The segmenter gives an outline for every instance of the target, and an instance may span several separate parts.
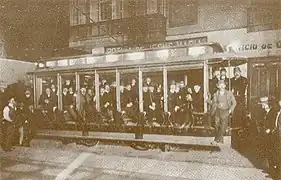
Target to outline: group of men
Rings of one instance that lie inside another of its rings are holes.
[[[7,93],[4,94],[5,97],[3,102],[3,107],[2,116],[3,118],[1,122],[1,146],[4,151],[12,151],[13,145],[28,146],[31,139],[35,133],[34,131],[33,124],[34,115],[33,100],[31,96],[31,93],[28,89],[25,93],[24,97],[17,97],[13,94]]]
[[[129,118],[131,123],[137,123],[139,116],[139,88],[136,79],[133,78],[129,83],[121,83],[120,90],[120,108],[117,110],[116,95],[116,83],[112,82],[110,85],[106,80],[102,80],[100,84],[100,113],[104,123],[123,123],[127,124]],[[191,123],[191,110],[203,111],[203,93],[201,87],[197,85],[190,87],[185,86],[183,81],[179,82],[172,81],[169,90],[169,114],[170,118],[169,122],[166,122],[167,125],[181,125],[182,127]],[[63,110],[68,113],[73,120],[84,119],[84,121],[88,119],[95,119],[97,111],[96,106],[96,99],[95,94],[92,89],[92,87],[81,87],[80,92],[77,97],[75,95],[75,93],[70,94],[67,87],[63,87]],[[162,125],[164,122],[163,114],[164,116],[163,89],[162,84],[154,83],[148,76],[143,85],[143,109],[147,125],[156,126]],[[55,103],[50,99],[56,98],[56,92],[52,95],[51,90],[47,88],[46,93],[50,94],[47,96],[42,94],[40,103],[46,107],[46,103],[50,106],[49,111],[54,114]],[[47,101],[42,101],[47,97],[51,98]],[[78,104],[77,104],[75,98],[79,98]]]
[[[226,75],[226,68],[221,68],[219,72],[217,71],[214,72],[214,76],[210,83],[210,94],[207,102],[209,103],[210,107],[210,114],[214,120],[215,134],[215,138],[212,144],[223,143],[223,137],[227,130],[229,126],[236,127],[243,127],[244,119],[246,115],[246,107],[245,107],[248,82],[247,78],[241,75],[241,70],[239,67],[235,67],[233,73],[234,71],[234,77],[230,79]],[[233,134],[234,140],[237,135],[234,131]],[[238,144],[233,142],[231,146],[235,146]]]

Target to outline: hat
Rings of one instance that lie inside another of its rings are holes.
[[[241,72],[241,71],[240,67],[234,67],[234,72],[238,71]]]
[[[219,86],[221,84],[225,84],[226,85],[225,81],[224,80],[220,80],[217,82],[217,86]]]
[[[258,100],[258,104],[267,103],[269,102],[269,98],[267,97],[261,97],[259,101]]]

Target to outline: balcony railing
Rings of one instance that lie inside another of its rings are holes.
[[[140,44],[147,43],[151,42],[164,41],[166,36],[166,18],[161,14],[149,14],[151,15],[137,16],[131,17],[111,20],[94,23],[72,26],[70,32],[70,40],[71,42],[87,40],[93,37],[97,37],[109,35],[116,37],[122,38],[122,44]]]

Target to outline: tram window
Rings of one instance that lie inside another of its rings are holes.
[[[117,104],[116,99],[117,101],[116,94],[116,76],[115,72],[98,72],[100,81],[99,82],[100,90],[99,88],[100,94],[100,109],[103,123],[108,124],[112,124],[116,123],[114,120],[114,116],[116,113],[117,108],[116,106]]]
[[[139,107],[139,103],[138,98],[139,98],[138,77],[138,72],[136,71],[132,72],[128,72],[120,70],[120,108],[122,115],[121,114],[121,119],[125,125],[136,125],[138,118]]]
[[[164,112],[164,102],[163,75],[163,71],[156,71],[153,69],[145,69],[143,73],[143,108],[146,113],[146,120],[147,118],[146,124],[150,126],[159,126],[163,124],[163,116],[162,116]]]
[[[62,92],[61,98],[62,102],[62,109],[64,113],[64,119],[67,121],[72,121],[77,122],[77,115],[75,111],[75,110],[77,106],[76,102],[77,94],[75,76],[73,75],[62,75],[62,88],[61,92]]]

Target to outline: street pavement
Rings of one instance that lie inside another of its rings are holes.
[[[162,152],[158,150],[142,151],[135,150],[129,147],[106,145],[101,144],[94,147],[87,148],[83,146],[72,144],[62,146],[57,142],[40,140],[40,142],[33,142],[32,148],[17,147],[13,152],[3,152],[1,149],[1,180],[53,180],[73,179],[76,180],[125,180],[129,179],[134,180],[168,180],[172,179],[179,180],[241,180],[266,180],[266,175],[261,170],[254,167],[251,162],[234,150],[230,148],[224,148],[221,152],[195,151],[176,150],[172,152]]]

